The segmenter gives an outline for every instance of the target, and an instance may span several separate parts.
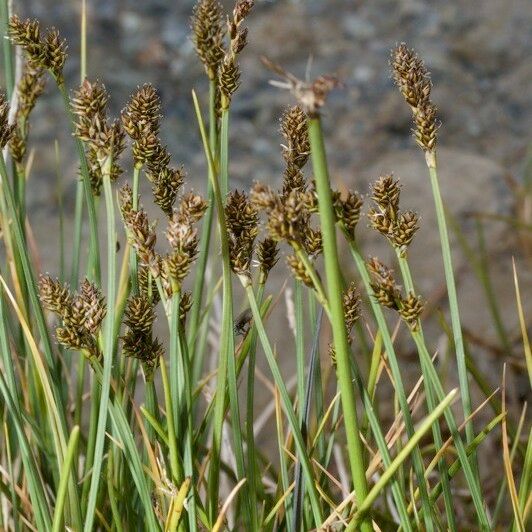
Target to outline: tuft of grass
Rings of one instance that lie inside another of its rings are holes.
[[[532,446],[525,408],[515,418],[507,399],[505,374],[500,393],[477,366],[459,318],[466,302],[458,300],[447,226],[451,224],[486,296],[501,351],[513,365],[504,371],[527,374],[532,385],[532,359],[516,264],[513,268],[520,341],[515,341],[490,279],[490,259],[479,214],[477,250],[445,209],[436,167],[439,120],[431,96],[432,83],[422,60],[403,44],[392,52],[394,80],[412,111],[414,138],[426,158],[436,211],[451,325],[430,315],[412,275],[408,252],[420,223],[416,213],[402,210],[401,185],[391,176],[381,176],[370,189],[372,205],[363,213],[363,196],[354,190],[338,191],[329,173],[325,148],[328,124],[320,115],[330,92],[342,84],[331,75],[304,82],[267,59],[262,60],[278,79],[271,84],[291,92],[297,104],[284,110],[281,121],[283,171],[279,188],[256,182],[249,190],[232,190],[230,170],[232,102],[239,96],[241,54],[245,52],[253,0],[238,0],[228,15],[215,0],[198,0],[191,21],[192,40],[209,82],[209,95],[192,93],[191,103],[199,131],[196,147],[205,154],[206,198],[187,190],[184,170],[173,162],[160,132],[164,103],[149,83],[136,89],[118,119],[108,118],[109,95],[101,82],[87,80],[88,36],[86,2],[81,3],[81,85],[70,94],[63,78],[66,44],[57,31],[9,13],[9,2],[0,1],[0,13],[7,96],[0,95],[0,221],[3,247],[0,268],[0,383],[2,434],[0,445],[0,527],[4,530],[197,530],[399,530],[526,529],[529,523]],[[32,110],[44,88],[45,75],[52,78],[63,100],[80,168],[71,233],[64,219],[65,148],[55,144],[58,185],[60,272],[42,276],[31,247],[31,213],[26,208],[26,182],[30,173]],[[459,387],[449,390],[425,324],[431,323],[448,336],[459,379]],[[398,275],[361,245],[359,223],[363,214],[392,247]],[[402,345],[417,353],[415,381],[406,378]],[[24,52],[24,77],[15,72],[14,47]],[[106,247],[99,244],[97,227],[105,222]],[[290,358],[297,369],[292,379],[283,369]],[[152,195],[139,195],[144,178],[151,184]],[[490,464],[477,460],[490,444]],[[515,219],[509,225],[522,232],[527,224]],[[262,410],[257,407],[262,396],[272,398]],[[145,206],[152,203],[159,215],[154,219]],[[450,407],[460,396],[462,413]],[[73,255],[68,273],[63,257]],[[269,372],[260,371],[263,356]],[[103,286],[100,265],[106,264]]]

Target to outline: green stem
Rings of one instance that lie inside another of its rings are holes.
[[[470,417],[472,410],[463,338],[459,312],[458,301],[453,269],[451,252],[445,213],[439,185],[435,158],[434,154],[428,154],[426,158],[429,170],[431,184],[437,218],[448,296],[456,357],[464,418],[466,420]],[[467,444],[471,443],[474,438],[474,429],[472,421],[467,420],[465,430]],[[478,480],[478,470],[474,454],[471,459],[475,474]]]
[[[63,512],[68,488],[69,478],[73,471],[72,466],[76,457],[77,447],[79,440],[79,426],[75,425],[71,432],[63,464],[60,475],[60,481],[57,490],[56,504],[53,519],[52,532],[59,532],[62,530]]]
[[[229,124],[230,108],[226,108],[222,110],[221,118],[220,139],[220,187],[222,196],[222,200],[225,204],[225,199],[228,193],[229,187],[228,162],[229,136]]]
[[[360,521],[369,510],[388,482],[390,481],[397,470],[415,448],[425,434],[438,419],[452,402],[458,394],[458,390],[454,389],[443,400],[429,415],[421,424],[416,432],[408,441],[393,461],[391,465],[387,468],[368,494],[366,499],[359,507],[355,515],[347,527],[346,532],[357,530],[357,526],[361,525]]]
[[[234,337],[233,304],[231,271],[229,261],[229,247],[223,200],[215,169],[214,160],[209,145],[197,97],[193,91],[193,99],[204,149],[210,170],[209,173],[214,194],[218,219],[218,225],[221,244],[222,266],[223,270],[222,319],[222,326],[216,394],[214,400],[215,404],[212,453],[208,481],[209,503],[209,516],[214,523],[218,509],[218,492],[220,476],[220,457],[223,427],[225,415],[225,389],[229,379],[229,389],[231,412],[233,420],[232,426],[233,430],[236,460],[239,473],[243,475],[243,453],[240,429],[240,419],[237,394],[236,373],[234,369]],[[221,174],[227,173],[227,166],[222,166]],[[222,135],[221,142],[226,141],[227,137]],[[247,510],[249,515],[249,504],[244,504]]]
[[[107,269],[107,290],[108,312],[106,318],[104,335],[103,374],[99,412],[95,444],[94,458],[84,531],[91,532],[94,520],[94,515],[100,483],[100,473],[102,469],[106,429],[110,396],[110,387],[112,371],[114,360],[114,322],[116,291],[116,234],[114,204],[110,177],[111,159],[109,155],[102,170],[107,219],[107,258],[108,262]]]
[[[0,0],[0,16],[2,37],[2,43],[4,59],[4,72],[7,96],[10,101],[14,90],[14,71],[12,47],[10,39],[8,37],[8,23],[10,18],[9,5],[8,0]]]
[[[80,252],[81,239],[82,235],[83,211],[83,199],[84,195],[83,182],[78,180],[76,187],[76,193],[74,221],[73,248],[72,246],[72,261],[70,281],[71,286],[77,286],[79,278]]]
[[[202,298],[205,281],[205,275],[212,230],[212,221],[214,209],[214,196],[212,184],[213,176],[210,175],[211,169],[209,164],[208,187],[208,208],[203,220],[202,231],[200,241],[200,250],[197,262],[192,296],[193,304],[190,312],[189,325],[189,335],[188,339],[189,351],[194,352],[194,371],[193,375],[197,380],[201,371],[201,363],[203,359],[203,352],[196,352],[194,348],[197,340],[200,321],[200,314],[202,307]],[[216,82],[211,80],[209,86],[209,143],[211,154],[215,157],[218,142],[216,108]]]
[[[445,461],[443,457],[438,463],[443,491],[445,508],[447,519],[447,525],[452,530],[457,530],[453,501],[447,469]],[[436,393],[432,384],[427,365],[430,361],[430,357],[420,355],[421,367],[424,380],[428,409],[431,413],[436,407],[437,402],[436,397]],[[414,286],[410,270],[406,256],[406,252],[402,252],[397,248],[395,248],[405,288],[407,293],[415,293]],[[443,445],[443,440],[440,428],[439,423],[435,423],[432,428],[434,441],[436,450],[439,451]],[[417,329],[412,334],[417,345],[424,344],[424,340],[422,326],[418,319]],[[424,350],[428,355],[428,350]]]
[[[131,293],[134,295],[138,293],[138,279],[137,270],[138,268],[137,257],[135,249],[132,247],[130,251],[130,273]],[[135,212],[138,208],[139,180],[141,168],[135,165],[133,172],[132,203],[133,209]]]
[[[247,462],[247,468],[248,484],[250,488],[249,496],[250,500],[252,530],[259,530],[257,510],[257,494],[260,487],[260,482],[257,482],[257,468],[254,429],[254,423],[255,419],[254,412],[255,369],[256,359],[257,330],[254,324],[250,332],[251,338],[248,359],[246,418]],[[259,307],[261,306],[265,287],[264,283],[260,281],[257,291],[257,300]]]
[[[338,258],[334,217],[331,192],[322,131],[320,117],[311,117],[309,121],[309,135],[312,161],[317,191],[322,233],[328,296],[337,364],[337,373],[346,430],[349,461],[357,500],[359,505],[363,504],[368,492],[365,471],[364,448],[360,438],[359,425],[356,408],[356,402],[351,373],[351,357],[344,320],[344,313],[342,299],[342,286]],[[361,530],[370,532],[372,528],[370,520],[365,520],[361,525]]]
[[[390,333],[382,309],[374,297],[370,282],[370,279],[365,262],[355,242],[351,239],[350,235],[346,234],[357,269],[361,278],[383,341],[394,382],[395,389],[404,421],[407,435],[410,439],[415,432],[411,413],[404,387],[404,380],[402,376]],[[432,513],[424,471],[423,459],[419,447],[413,451],[413,463],[417,481],[420,488],[422,504],[427,510],[423,513],[425,521],[425,525],[427,529],[433,529]]]
[[[272,349],[262,320],[253,289],[251,283],[245,286],[246,293],[253,317],[254,323],[256,328],[272,374],[280,395],[284,410],[289,422],[293,435],[297,451],[302,464],[303,471],[306,481],[306,488],[308,491],[313,511],[315,523],[318,527],[323,521],[317,492],[310,462],[299,426],[287,389],[280,371]]]
[[[172,478],[175,483],[178,484],[182,481],[184,477],[178,456],[178,450],[173,415],[173,403],[164,360],[162,357],[160,363],[161,369],[162,383],[164,392],[166,408],[166,414],[168,438],[168,443],[170,454],[170,466]]]
[[[451,409],[445,409],[444,414],[456,447],[467,483],[477,512],[477,516],[481,530],[489,530],[489,524],[484,506],[480,487],[478,483],[461,437]],[[417,330],[411,330],[411,334],[417,348],[424,378],[428,404],[430,411],[434,408],[437,400],[442,400],[444,396],[444,391],[426,346],[421,323],[418,323]],[[456,527],[454,516],[452,512],[453,505],[446,465],[442,459],[440,466],[443,492],[449,521],[448,525]],[[397,255],[406,290],[414,293],[414,288],[411,273],[406,257],[397,251]],[[441,449],[443,442],[438,424],[434,426],[434,437],[437,450]]]

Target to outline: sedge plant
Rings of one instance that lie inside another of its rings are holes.
[[[290,91],[295,103],[283,110],[280,120],[282,168],[278,183],[255,183],[246,190],[234,190],[230,161],[240,155],[230,144],[232,104],[240,86],[240,60],[248,41],[247,19],[253,16],[253,0],[237,0],[229,14],[214,0],[198,0],[191,17],[191,38],[206,75],[208,94],[194,91],[189,104],[197,122],[195,147],[205,158],[205,195],[191,190],[185,167],[175,163],[161,132],[165,103],[151,83],[135,88],[117,119],[109,116],[110,95],[103,82],[87,76],[87,22],[85,1],[82,12],[82,68],[80,85],[70,92],[64,73],[68,47],[58,31],[9,13],[10,3],[0,2],[6,93],[0,96],[0,224],[3,247],[0,268],[0,385],[2,424],[0,440],[0,527],[4,530],[292,530],[489,530],[499,526],[521,531],[529,524],[532,443],[524,411],[513,420],[503,379],[500,392],[490,388],[462,331],[458,298],[445,212],[436,165],[437,120],[427,68],[413,51],[401,44],[392,54],[393,78],[413,112],[414,136],[425,154],[436,208],[451,326],[441,319],[458,372],[459,387],[448,387],[425,326],[424,304],[411,272],[408,252],[420,223],[416,213],[400,210],[400,183],[390,175],[380,177],[370,190],[369,225],[389,239],[401,278],[362,245],[363,194],[351,189],[339,191],[327,163],[327,96],[342,84],[331,75],[304,82],[268,60],[263,61],[280,79],[271,84]],[[73,134],[72,145],[55,146],[62,191],[70,175],[61,162],[69,149],[78,157],[79,175],[70,176],[77,189],[71,237],[64,216],[66,198],[59,197],[61,266],[57,274],[41,271],[32,237],[27,180],[35,179],[28,164],[34,107],[39,104],[50,76],[66,106],[64,124]],[[516,269],[515,274],[521,344],[513,343],[486,276],[486,248],[476,258],[474,249],[465,245],[485,286],[501,341],[514,358],[521,350],[530,370],[530,348]],[[478,456],[488,441],[500,447],[496,494],[492,496],[482,483],[488,474]],[[403,343],[414,349],[416,378],[412,383],[403,364]],[[478,383],[481,401],[476,404],[469,377]],[[73,258],[69,269],[63,261],[70,244]],[[146,179],[152,194],[140,194]],[[16,46],[24,61],[13,61]],[[296,367],[294,379],[286,373],[289,366]],[[451,406],[460,399],[462,411]]]

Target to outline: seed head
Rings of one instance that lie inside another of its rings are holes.
[[[428,102],[424,102],[418,107],[414,117],[415,122],[414,137],[417,143],[424,152],[434,152],[435,150],[437,139],[437,132],[439,125],[436,114],[437,112],[436,106],[429,101]]]
[[[349,190],[345,199],[338,197],[334,204],[336,218],[346,232],[354,239],[355,235],[355,230],[360,219],[362,205],[364,204],[360,194]]]
[[[266,238],[260,242],[257,247],[257,258],[262,280],[265,282],[271,270],[279,260],[279,251],[277,242],[270,238]]]
[[[54,280],[49,276],[41,275],[39,282],[40,299],[44,307],[53,312],[62,320],[62,327],[56,328],[56,337],[59,343],[69,349],[83,350],[89,358],[100,358],[101,354],[95,336],[99,330],[106,313],[104,298],[98,288],[87,280],[83,282],[79,292],[72,294],[66,285],[62,285],[58,280]]]
[[[9,19],[8,30],[9,36],[14,44],[21,46],[25,49],[33,47],[33,48],[38,49],[41,45],[41,40],[40,25],[38,21],[34,19],[33,20],[27,19],[23,21],[15,14]]]
[[[55,332],[58,343],[62,345],[68,349],[77,350],[87,349],[90,345],[86,336],[82,335],[78,329],[74,327],[70,326],[66,326],[62,327],[58,327]]]
[[[130,98],[128,103],[122,112],[122,119],[124,130],[133,140],[137,140],[143,131],[144,133],[146,125],[150,129],[153,134],[158,135],[160,126],[161,110],[161,101],[156,89],[150,84],[145,84],[141,87],[138,87],[136,92]]]
[[[84,325],[88,332],[94,335],[99,331],[107,310],[104,297],[98,287],[87,279],[82,282],[80,291],[76,298],[81,302],[81,306],[83,310],[85,320]]]
[[[152,338],[151,333],[147,335],[130,330],[122,337],[122,348],[124,356],[136,358],[141,361],[146,380],[150,383],[153,379],[154,370],[158,367],[160,358],[164,355],[164,350],[157,338]]]
[[[419,323],[419,318],[423,311],[425,305],[423,299],[411,292],[410,292],[406,298],[402,298],[400,303],[399,314],[405,321],[412,330],[417,330]]]
[[[183,183],[184,177],[184,173],[182,169],[176,169],[168,167],[164,167],[158,172],[157,176],[152,178],[154,184],[152,190],[155,202],[163,211],[168,216],[172,215],[174,204],[177,198],[178,192]]]
[[[24,66],[23,73],[17,85],[18,104],[17,113],[17,118],[27,120],[35,105],[37,98],[43,93],[45,86],[45,82],[43,77],[44,73],[43,69],[28,62],[26,62]]]
[[[407,211],[400,214],[394,229],[392,237],[395,246],[401,248],[405,248],[409,246],[419,228],[418,221],[420,220],[416,212],[411,211]]]
[[[75,134],[79,139],[85,142],[101,167],[105,159],[112,156],[115,161],[124,149],[124,133],[120,126],[120,122],[116,120],[110,123],[107,119],[106,113],[109,96],[103,85],[98,81],[92,83],[86,79],[74,93],[71,102],[73,112],[76,117]]]
[[[190,220],[182,216],[179,211],[175,211],[167,226],[166,236],[172,248],[176,250],[181,250],[192,259],[196,257],[198,243],[197,234],[197,229],[192,224]]]
[[[146,213],[142,208],[137,211],[132,211],[131,215],[124,219],[128,232],[128,236],[131,243],[136,251],[142,265],[144,265],[150,268],[154,276],[158,276],[158,266],[159,264],[158,255],[155,250],[156,236],[153,225],[149,221]]]
[[[318,229],[314,229],[307,225],[304,235],[304,246],[305,250],[310,257],[318,256],[322,251],[322,232]]]
[[[313,284],[312,280],[305,267],[304,263],[295,255],[289,255],[286,260],[289,267],[293,274],[296,279],[302,282],[307,286],[312,288]]]
[[[293,106],[285,111],[281,119],[281,132],[285,140],[286,144],[282,145],[283,156],[287,164],[292,165],[299,169],[303,167],[307,161],[310,154],[310,147],[308,135],[308,121],[306,115],[300,106]]]
[[[227,227],[229,234],[229,247],[230,263],[233,270],[237,275],[242,275],[249,276],[249,272],[254,248],[254,242],[258,232],[258,213],[255,207],[244,192],[234,191],[229,194],[225,208],[225,212],[227,223]]]
[[[177,285],[176,289],[178,290],[182,282],[188,274],[190,270],[192,262],[191,258],[188,253],[181,249],[176,249],[163,258],[162,266],[166,276]]]
[[[226,56],[220,67],[219,85],[222,96],[221,104],[223,109],[227,109],[229,107],[232,95],[234,94],[240,85],[240,69],[233,56]]]
[[[21,134],[18,128],[15,127],[13,130],[12,135],[9,141],[9,151],[13,160],[17,164],[22,164],[23,160],[26,153],[26,140]]]
[[[120,187],[118,195],[120,210],[124,221],[126,224],[130,224],[135,214],[133,207],[133,192],[131,187],[127,182],[124,185]]]
[[[185,325],[187,315],[192,306],[193,302],[192,297],[190,292],[184,292],[181,293],[179,308],[179,319],[181,324]]]
[[[63,317],[72,304],[73,297],[67,285],[65,284],[61,284],[58,279],[53,279],[48,275],[41,275],[39,281],[39,292],[41,302],[46,309],[51,311]]]
[[[210,79],[215,80],[220,63],[224,57],[223,41],[225,30],[223,20],[224,18],[221,6],[216,0],[198,0],[194,9],[191,24],[193,34],[192,39],[198,55],[204,66],[206,72]]]
[[[355,285],[352,281],[343,295],[344,318],[347,331],[350,332],[353,326],[360,316],[360,297]]]
[[[249,14],[254,6],[254,0],[237,0],[233,12],[233,19],[237,25],[241,23]]]
[[[147,177],[152,179],[159,174],[159,172],[168,166],[170,162],[171,156],[166,147],[159,142],[158,142],[154,148],[150,158],[146,161],[147,165],[148,172]]]
[[[150,125],[146,123],[142,125],[137,125],[137,137],[134,141],[132,150],[133,154],[134,163],[137,168],[140,168],[153,158],[156,153],[157,153],[160,142],[156,134],[152,129]],[[124,115],[122,115],[122,124],[124,124]]]
[[[371,287],[374,293],[374,296],[380,304],[386,307],[398,310],[399,308],[401,297],[400,290],[393,277],[393,272],[383,264],[376,258],[370,258],[367,263],[368,269],[373,279],[371,283]]]
[[[63,84],[63,70],[67,55],[66,51],[67,49],[66,40],[62,39],[56,29],[51,29],[46,34],[44,38],[45,61],[41,66],[48,68],[59,84]]]
[[[379,206],[381,210],[385,211],[389,210],[393,213],[397,213],[399,206],[400,193],[401,189],[399,181],[394,179],[392,174],[390,174],[379,177],[372,187],[372,192],[371,199]]]
[[[267,226],[270,235],[274,240],[279,241],[285,240],[289,243],[297,243],[300,245],[304,245],[304,237],[308,227],[310,215],[303,202],[301,193],[294,189],[282,202],[278,201],[275,208],[270,211],[268,219]]]
[[[388,212],[383,212],[377,209],[373,208],[369,210],[367,215],[370,221],[370,226],[388,238],[393,239],[394,220],[390,217]]]
[[[4,93],[0,91],[0,149],[4,148],[11,138],[14,132],[15,126],[8,123],[9,111],[9,104]]]
[[[407,48],[406,43],[402,43],[392,51],[391,63],[394,80],[399,89],[406,101],[412,108],[415,111],[420,105],[429,100],[431,89],[431,81],[427,70],[422,61],[413,50]]]
[[[60,38],[59,32],[55,29],[47,30],[44,36],[41,35],[39,21],[27,19],[23,21],[15,14],[10,19],[8,27],[8,33],[13,43],[23,48],[30,62],[36,66],[50,71],[59,85],[63,85],[64,81],[63,76],[63,68],[67,57],[66,50],[66,41]]]
[[[71,105],[73,113],[77,116],[84,119],[89,119],[97,115],[101,115],[105,114],[109,99],[109,95],[104,85],[98,80],[91,82],[86,78],[77,90],[75,90],[71,99]]]
[[[148,334],[151,330],[155,319],[155,312],[152,303],[142,295],[134,295],[128,299],[124,315],[124,324],[126,325],[132,330],[138,333]]]
[[[208,202],[204,200],[201,196],[192,192],[192,191],[182,196],[179,208],[179,215],[183,217],[191,223],[199,222],[208,208]]]

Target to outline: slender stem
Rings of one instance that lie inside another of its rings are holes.
[[[236,374],[234,370],[234,337],[233,304],[231,271],[229,261],[229,247],[223,200],[215,169],[214,160],[209,145],[197,97],[193,91],[193,100],[204,149],[209,166],[217,213],[221,248],[223,274],[222,315],[222,330],[220,342],[220,350],[215,401],[212,453],[208,481],[209,503],[209,516],[214,522],[218,509],[218,491],[220,475],[220,457],[223,427],[225,415],[225,389],[228,382],[228,375],[231,380],[229,384],[231,411],[233,419],[233,424],[235,451],[238,467],[243,469],[243,450],[241,449],[240,420],[236,389]],[[221,170],[227,172],[227,167]],[[245,508],[249,510],[248,503]]]
[[[254,323],[250,332],[251,337],[250,346],[248,354],[248,360],[246,416],[247,466],[248,484],[250,488],[249,497],[250,497],[251,517],[252,530],[259,530],[257,510],[257,493],[260,487],[260,482],[257,482],[257,468],[254,429],[254,423],[255,419],[254,412],[255,369],[256,359],[257,332]],[[260,282],[257,291],[257,298],[258,306],[261,306],[265,287],[264,282]]]
[[[138,265],[136,251],[132,247],[130,251],[130,274],[131,290],[132,294],[138,294],[138,278],[137,273]],[[135,165],[133,170],[132,205],[134,212],[138,209],[139,178],[141,168]]]
[[[71,286],[77,286],[79,277],[80,254],[80,250],[82,231],[84,196],[83,184],[81,180],[77,182],[76,189],[76,193],[74,217],[74,232],[73,236],[72,259],[70,282]]]
[[[191,374],[190,359],[183,326],[179,322],[178,327],[180,363],[180,370],[183,376],[184,400],[184,405],[186,416],[186,420],[184,450],[184,473],[186,478],[194,479],[193,430],[193,412],[192,405]],[[197,531],[196,518],[197,512],[196,503],[195,483],[192,488],[192,495],[189,502],[187,516],[188,514],[189,530],[193,532]]]
[[[174,482],[178,483],[182,481],[184,476],[178,456],[178,450],[175,427],[173,417],[173,403],[164,358],[160,361],[162,381],[166,406],[166,414],[168,438],[168,442],[170,454],[170,465],[172,478]]]
[[[104,338],[103,373],[97,429],[96,433],[94,457],[84,530],[88,532],[92,530],[96,505],[100,482],[100,473],[102,469],[106,429],[110,396],[110,387],[112,371],[114,360],[114,322],[116,291],[116,234],[114,204],[110,177],[111,159],[109,155],[102,170],[107,219],[107,258],[108,262],[107,269],[107,290],[108,312],[105,322]]]
[[[404,421],[407,435],[410,439],[415,432],[411,412],[409,407],[397,356],[394,348],[392,339],[382,309],[374,297],[367,268],[363,258],[355,242],[346,234],[348,240],[350,245],[350,249],[360,276],[369,299],[370,304],[381,335],[394,381],[395,390]],[[423,513],[425,521],[425,525],[427,529],[433,529],[433,525],[431,517],[432,513],[427,486],[425,479],[423,461],[420,449],[418,448],[413,451],[413,463],[417,481],[420,488],[422,504],[428,510]]]
[[[229,137],[229,124],[230,108],[222,109],[221,119],[220,142],[220,187],[223,201],[225,204],[225,199],[228,193],[229,187],[228,162]]]
[[[60,476],[60,481],[57,490],[56,504],[54,512],[52,532],[58,532],[62,529],[63,513],[68,487],[69,479],[73,471],[73,466],[79,440],[79,426],[75,425],[71,432]]]
[[[346,532],[357,530],[357,527],[363,517],[370,509],[373,503],[382,491],[385,485],[390,481],[397,470],[407,457],[415,448],[418,443],[425,434],[443,413],[456,397],[459,391],[454,389],[443,400],[426,418],[393,461],[391,465],[384,472],[377,482],[370,491],[365,501],[359,507],[355,515],[347,527]]]
[[[485,530],[489,527],[488,520],[483,503],[480,486],[460,435],[458,431],[458,427],[451,409],[446,409],[444,414],[456,447],[467,483],[477,512],[477,516],[481,529]],[[422,326],[418,323],[417,328],[410,333],[416,345],[420,359],[427,395],[427,401],[430,411],[434,408],[437,400],[442,400],[444,396],[444,391],[425,343]],[[440,463],[440,469],[442,480],[442,485],[447,514],[449,521],[448,526],[457,528],[452,509],[453,505],[448,478],[447,468],[443,459]],[[409,265],[405,255],[397,251],[397,255],[406,291],[415,292]],[[443,440],[439,426],[437,423],[434,428],[434,438],[437,451],[443,446]]]
[[[322,517],[320,505],[308,454],[305,445],[291,401],[272,349],[262,320],[253,289],[251,283],[245,286],[246,293],[253,317],[254,323],[256,328],[272,374],[280,395],[284,410],[290,424],[299,457],[301,461],[303,470],[306,480],[306,488],[308,491],[312,506],[315,523],[318,527],[322,522]]]
[[[203,220],[202,231],[200,241],[200,250],[197,264],[192,296],[193,303],[190,313],[188,344],[189,344],[189,351],[194,352],[194,372],[193,376],[198,380],[203,356],[203,350],[197,351],[194,349],[198,336],[200,321],[200,314],[202,307],[202,299],[205,280],[205,276],[208,259],[212,228],[212,223],[214,208],[214,194],[212,184],[213,177],[210,174],[212,170],[210,164],[207,172],[209,172],[207,185],[208,207]],[[211,80],[209,86],[209,145],[211,153],[215,159],[218,143],[216,107],[216,82]]]
[[[354,389],[351,373],[351,353],[349,347],[346,328],[344,322],[344,313],[342,299],[342,286],[338,258],[335,225],[330,185],[320,117],[311,117],[309,121],[309,136],[312,161],[317,191],[322,233],[328,296],[337,364],[337,375],[340,391],[346,430],[349,461],[358,504],[363,504],[368,491],[365,473],[365,465],[363,445],[360,436]],[[370,520],[365,520],[361,525],[361,531],[372,531]]]
[[[454,343],[455,348],[463,412],[466,420],[470,417],[472,410],[464,346],[455,280],[454,276],[451,252],[445,213],[438,180],[435,155],[431,154],[427,159],[433,196],[435,205],[438,226],[449,302]],[[465,429],[467,444],[471,443],[474,438],[474,430],[472,420],[467,420]],[[474,465],[475,473],[478,477],[478,471],[474,455],[471,460]]]
[[[297,385],[297,392],[299,415],[300,421],[303,422],[304,410],[305,388],[305,368],[304,333],[303,320],[304,322],[302,295],[302,283],[296,280],[294,283],[295,326],[296,326],[295,336],[296,348],[296,363]]]
[[[8,22],[11,14],[9,11],[9,0],[0,0],[0,16],[2,37],[2,43],[4,59],[4,72],[7,96],[10,101],[14,90],[14,69],[12,47],[10,39],[8,39]]]
[[[447,526],[452,530],[457,530],[457,527],[453,505],[450,483],[445,460],[442,458],[438,463],[443,491],[445,508],[447,519]],[[436,395],[427,367],[430,357],[420,355],[421,367],[424,380],[428,408],[430,413],[435,409],[437,404]],[[402,252],[397,248],[395,248],[396,254],[400,267],[405,288],[408,293],[415,293],[414,286],[409,266],[407,261],[406,252]],[[443,445],[443,440],[439,424],[438,422],[433,425],[432,431],[436,450],[439,451]],[[415,339],[416,345],[423,343],[424,345],[424,340],[421,322],[418,320],[416,330],[411,332]]]

